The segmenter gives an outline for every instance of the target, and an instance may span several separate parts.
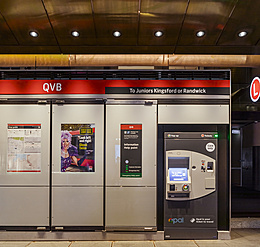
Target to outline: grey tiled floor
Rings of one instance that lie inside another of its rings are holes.
[[[233,229],[231,233],[231,240],[176,240],[154,241],[53,241],[49,242],[45,241],[31,241],[33,242],[25,241],[16,241],[0,242],[0,247],[223,247],[260,247],[260,229]]]

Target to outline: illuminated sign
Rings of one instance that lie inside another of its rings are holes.
[[[259,101],[258,100],[260,96],[260,79],[257,77],[256,77],[252,80],[250,88],[250,97],[253,102]]]

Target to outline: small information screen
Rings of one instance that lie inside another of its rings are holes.
[[[188,181],[188,173],[187,168],[169,168],[169,180],[172,181]]]
[[[138,177],[142,177],[142,125],[140,124],[121,124],[121,156],[120,160],[121,165],[120,170],[120,177],[126,177],[131,178]]]

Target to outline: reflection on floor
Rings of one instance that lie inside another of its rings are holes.
[[[178,240],[156,241],[57,241],[48,242],[42,241],[36,241],[30,242],[16,241],[0,242],[0,247],[223,247],[255,247],[260,246],[260,229],[233,229],[231,232],[231,240]]]

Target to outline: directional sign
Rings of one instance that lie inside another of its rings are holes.
[[[260,96],[260,79],[257,77],[256,77],[252,80],[250,88],[250,97],[253,102],[259,101],[258,100]]]

